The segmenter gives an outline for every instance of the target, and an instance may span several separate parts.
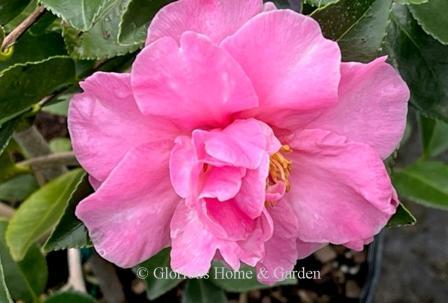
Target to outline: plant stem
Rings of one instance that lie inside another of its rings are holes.
[[[44,7],[39,5],[31,14],[14,29],[7,35],[3,41],[0,51],[5,51],[16,42],[17,39],[29,28],[34,24],[45,11]]]
[[[18,166],[37,168],[41,168],[58,165],[69,166],[75,166],[80,165],[76,159],[74,152],[60,152],[62,153],[57,153],[33,158],[17,163]]]
[[[67,251],[68,257],[69,273],[69,277],[68,284],[76,291],[86,293],[86,288],[83,276],[83,272],[81,262],[81,257],[80,250],[72,248]]]
[[[51,154],[51,151],[47,143],[35,126],[33,126],[25,130],[14,133],[14,138],[19,145],[24,151],[26,158],[32,158],[44,156]],[[66,172],[67,171],[65,167],[60,165],[56,166],[49,167],[41,170],[37,168],[35,172],[39,183],[43,183],[56,177]]]

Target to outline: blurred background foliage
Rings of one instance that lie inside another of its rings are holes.
[[[171,1],[160,0],[0,0],[0,218],[0,299],[1,303],[16,300],[23,302],[95,302],[93,297],[73,290],[83,291],[84,286],[71,281],[60,287],[59,292],[48,297],[47,283],[48,273],[45,255],[50,251],[90,247],[90,241],[85,228],[74,216],[74,210],[78,202],[92,191],[83,172],[74,159],[65,124],[69,98],[79,90],[79,82],[96,71],[128,71],[136,54],[144,45],[148,24],[158,10]],[[448,144],[448,0],[314,0],[292,1],[273,1],[281,8],[290,8],[311,16],[320,23],[325,36],[338,42],[341,48],[344,61],[368,62],[381,55],[387,55],[389,62],[396,67],[411,89],[411,99],[408,126],[404,142],[417,132],[422,147],[420,155],[409,165],[403,166],[395,164],[397,155],[408,151],[399,149],[387,162],[395,186],[402,201],[419,203],[430,207],[448,209],[448,166],[445,160]],[[183,302],[226,302],[224,291],[240,292],[263,287],[255,281],[224,281],[189,280],[185,289]],[[145,280],[149,299],[154,299],[177,286],[183,279],[157,280],[149,278]],[[416,220],[403,203],[390,222],[390,226],[414,224]],[[148,268],[170,264],[167,250],[143,264]],[[78,249],[71,258],[80,258]],[[296,281],[284,281],[290,284]]]

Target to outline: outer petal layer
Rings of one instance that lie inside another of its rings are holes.
[[[122,267],[131,267],[147,259],[169,244],[169,225],[175,208],[180,199],[173,190],[169,179],[168,161],[169,149],[172,143],[160,141],[156,144],[141,146],[129,152],[95,193],[83,200],[76,209],[76,214],[86,225],[95,248],[102,257]]]
[[[293,168],[290,180],[292,185],[291,190],[285,197],[293,207],[297,216],[299,224],[298,236],[301,241],[340,244],[367,239],[378,233],[385,225],[396,209],[395,193],[384,165],[377,153],[368,145],[350,141],[346,138],[327,131],[314,129],[301,131],[289,142],[294,152],[290,154],[290,158],[293,162]]]
[[[110,172],[124,156],[128,151],[144,143],[152,142],[156,138],[160,140],[174,138],[176,130],[168,121],[144,115],[139,111],[132,95],[129,74],[102,73],[98,72],[80,84],[85,92],[77,95],[71,100],[68,117],[68,122],[73,148],[79,161],[89,174],[100,183],[106,179]]]
[[[339,101],[337,105],[328,110],[306,127],[326,129],[347,137],[355,141],[367,143],[376,149],[383,158],[387,158],[397,146],[404,132],[406,123],[407,103],[410,94],[406,84],[392,67],[386,63],[384,56],[368,64],[354,63],[343,63],[341,71],[341,81],[339,89]]]
[[[131,77],[133,90],[137,102],[143,113],[158,115],[169,119],[189,130],[201,127],[221,127],[231,122],[231,114],[258,106],[258,99],[250,81],[241,68],[226,51],[214,45],[205,37],[190,32],[183,34],[180,40],[180,46],[171,38],[163,38],[145,48],[138,56],[134,64]]]
[[[263,2],[260,0],[180,0],[166,6],[157,13],[150,26],[146,43],[148,44],[153,42],[160,38],[167,36],[179,41],[181,34],[187,31],[192,31],[206,35],[213,41],[218,43],[226,37],[232,34],[249,19],[263,10]]]
[[[234,34],[223,41],[222,46],[237,60],[251,80],[260,99],[260,105],[264,111],[272,114],[272,108],[291,109],[302,111],[317,109],[333,104],[337,101],[338,84],[340,79],[340,62],[341,56],[337,44],[323,37],[318,23],[311,18],[301,15],[289,10],[274,10],[260,14],[253,18]]]

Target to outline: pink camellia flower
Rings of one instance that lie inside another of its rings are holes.
[[[271,3],[263,5],[262,0],[180,0],[163,8],[155,17],[150,27],[146,46],[137,57],[129,74],[97,73],[82,83],[83,93],[75,96],[70,105],[69,126],[75,152],[81,164],[89,174],[96,191],[79,204],[76,214],[86,225],[96,249],[106,259],[122,267],[131,267],[149,258],[165,247],[171,246],[171,265],[174,270],[188,276],[200,276],[207,273],[213,259],[220,259],[236,271],[243,263],[257,268],[261,282],[272,283],[282,278],[278,273],[290,271],[298,258],[303,258],[328,243],[341,244],[360,251],[382,229],[396,210],[398,199],[382,161],[396,148],[404,131],[409,91],[397,72],[381,58],[367,64],[342,62],[338,44],[324,38],[317,22],[311,18],[288,10],[279,10]]]

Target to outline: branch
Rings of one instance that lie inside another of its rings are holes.
[[[7,205],[1,202],[0,203],[0,217],[3,217],[8,219],[12,217],[14,215],[15,211],[14,209]]]
[[[3,41],[0,51],[4,52],[5,51],[14,44],[19,37],[38,20],[41,15],[45,12],[45,8],[42,6],[38,6],[31,14],[14,29],[7,35]]]
[[[33,126],[25,130],[14,133],[14,139],[24,151],[26,157],[31,158],[45,156],[51,154],[51,151],[47,143],[35,126]],[[36,174],[39,180],[45,179],[47,181],[52,179],[61,175],[67,171],[65,167],[60,165],[61,166],[56,166],[47,168],[40,170],[36,170]],[[40,175],[44,175],[42,179]]]
[[[37,168],[41,168],[53,166],[57,165],[70,166],[78,166],[79,162],[76,159],[74,152],[60,152],[62,153],[57,153],[33,158],[17,163],[18,166]]]
[[[95,251],[88,261],[94,273],[98,280],[100,288],[103,294],[104,298],[104,302],[109,303],[123,303],[126,301],[122,285],[118,277],[113,265],[102,258],[101,258]]]
[[[81,292],[86,293],[86,288],[83,276],[83,272],[82,267],[80,250],[71,248],[72,249],[68,249],[68,255],[69,275],[68,286],[72,288],[77,291]]]

